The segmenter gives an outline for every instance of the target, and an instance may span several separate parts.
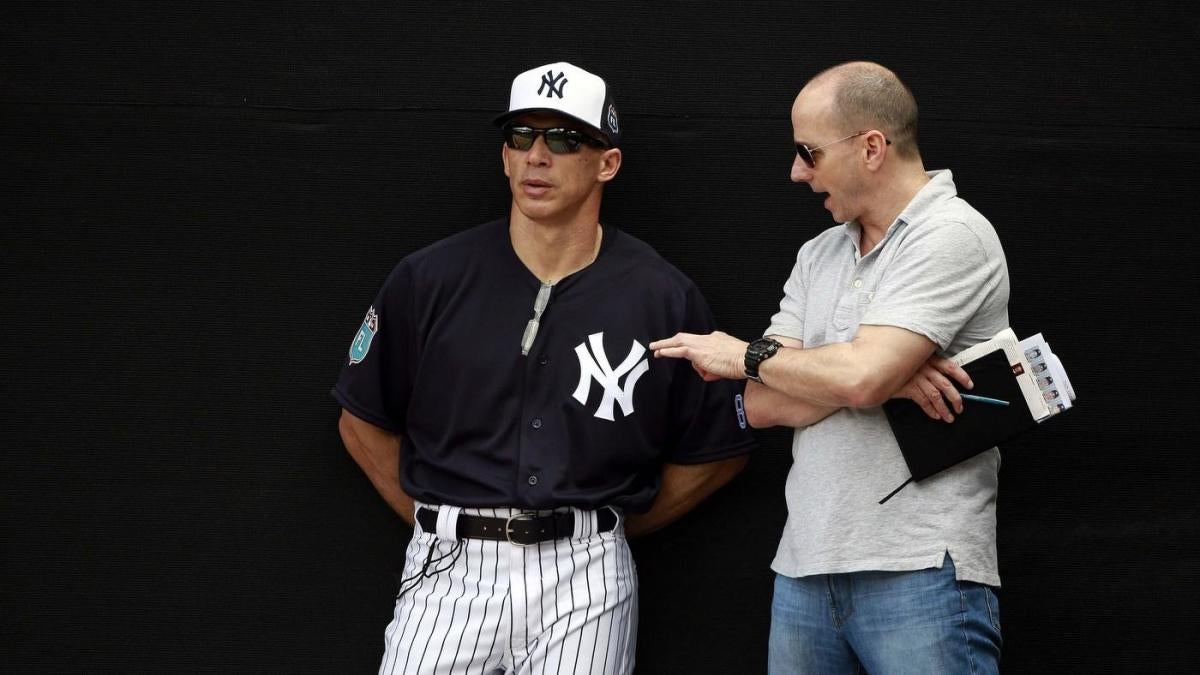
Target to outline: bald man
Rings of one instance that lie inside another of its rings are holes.
[[[999,239],[988,221],[958,196],[949,170],[926,172],[917,143],[917,107],[911,92],[894,73],[877,64],[857,62],[836,66],[812,78],[796,98],[790,112],[797,152],[790,177],[821,195],[836,224],[803,245],[765,336],[748,344],[724,333],[678,335],[650,344],[658,357],[687,358],[705,378],[748,379],[745,408],[752,426],[794,426],[793,465],[785,485],[789,516],[772,568],[776,571],[769,658],[771,673],[998,673],[1000,646],[995,508],[999,454],[995,448],[905,489],[881,506],[878,501],[910,475],[880,405],[890,397],[913,398],[932,416],[951,422],[963,406],[952,381],[969,388],[969,377],[944,359],[1008,327],[1009,274]]]

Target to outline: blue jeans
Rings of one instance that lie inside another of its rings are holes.
[[[943,567],[907,572],[862,572],[794,578],[776,575],[769,646],[769,669],[770,675],[863,673],[966,674],[999,672],[1001,637],[998,601],[991,587],[973,582],[956,581],[954,564],[947,554]]]

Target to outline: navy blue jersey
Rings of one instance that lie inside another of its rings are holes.
[[[499,506],[532,508],[619,506],[639,513],[648,509],[659,487],[659,470],[663,462],[686,464],[719,460],[747,452],[754,446],[741,409],[742,384],[728,381],[705,383],[684,359],[655,359],[645,346],[680,331],[705,334],[715,329],[711,312],[695,285],[645,243],[606,225],[599,254],[590,266],[555,283],[528,355],[522,355],[521,342],[541,284],[512,250],[507,218],[467,230],[405,257],[388,276],[355,337],[333,395],[352,414],[403,437],[400,472],[403,489],[417,501],[465,506]]]

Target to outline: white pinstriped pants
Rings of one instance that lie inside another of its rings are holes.
[[[457,513],[505,518],[518,512],[510,509],[463,509],[439,505],[438,532],[424,532],[418,523],[407,549],[402,586],[393,617],[385,633],[385,651],[379,675],[450,674],[586,675],[631,673],[634,665],[637,624],[637,571],[623,531],[623,517],[611,532],[596,533],[596,512],[574,509],[576,536],[524,547],[503,542],[474,539],[456,540],[455,528]]]

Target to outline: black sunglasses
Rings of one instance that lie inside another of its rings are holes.
[[[796,143],[796,152],[800,159],[811,169],[815,168],[816,161],[814,154],[822,149],[847,140],[869,133],[871,130],[860,131],[823,145],[810,149],[806,144]],[[885,141],[887,145],[892,145],[891,141],[885,137]]]
[[[547,148],[554,154],[569,154],[578,152],[584,144],[602,148],[609,147],[607,143],[576,130],[564,128],[553,128],[543,129],[524,126],[506,126],[503,130],[505,143],[508,147],[525,152],[533,146],[538,135],[544,136]]]

